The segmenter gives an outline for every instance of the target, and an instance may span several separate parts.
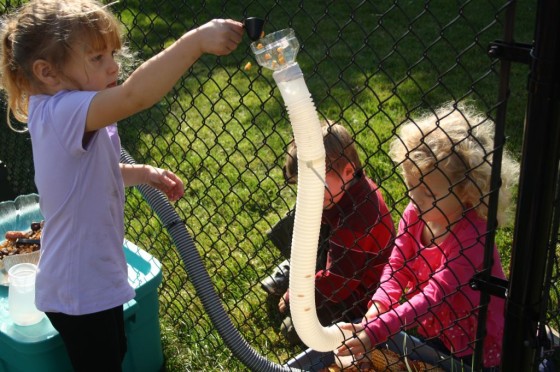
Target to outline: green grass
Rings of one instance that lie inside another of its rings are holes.
[[[404,1],[347,2],[343,1],[308,2],[263,0],[257,3],[244,4],[236,1],[180,2],[123,1],[113,6],[130,32],[132,49],[138,51],[141,58],[148,58],[188,29],[216,17],[267,16],[266,33],[292,26],[302,46],[298,60],[320,116],[336,120],[347,126],[355,136],[367,171],[382,187],[387,203],[393,207],[395,222],[406,204],[405,189],[387,154],[388,145],[401,122],[427,108],[452,100],[468,100],[484,111],[490,110],[497,101],[499,64],[485,55],[488,42],[502,38],[500,2],[486,0],[442,2],[425,7],[424,2]],[[203,56],[159,105],[119,125],[124,146],[138,162],[146,162],[175,170],[186,182],[186,195],[175,207],[191,233],[230,318],[251,346],[275,363],[283,363],[300,352],[304,347],[291,347],[277,335],[280,319],[274,310],[276,304],[265,296],[258,283],[281,258],[266,237],[266,232],[295,202],[295,190],[284,184],[281,170],[285,147],[292,135],[284,104],[269,71],[258,68],[246,39],[235,52],[225,57]],[[232,356],[212,325],[165,231],[136,191],[129,191],[126,213],[129,237],[163,261],[164,282],[160,290],[162,334],[167,370],[245,370],[244,366]],[[527,66],[514,66],[512,71],[506,146],[518,157],[521,147]],[[531,41],[533,5],[521,1],[518,6],[518,41]],[[512,229],[502,229],[496,237],[506,271],[509,264]],[[254,63],[251,71],[242,70],[247,61]]]

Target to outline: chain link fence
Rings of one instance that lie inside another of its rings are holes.
[[[468,103],[495,120],[505,98],[500,96],[500,61],[487,55],[489,44],[503,37],[505,25],[515,20],[515,39],[531,41],[537,7],[533,1],[512,2],[492,0],[420,1],[360,1],[344,0],[317,2],[289,0],[143,1],[123,0],[111,5],[125,27],[131,49],[137,53],[138,62],[147,59],[189,30],[217,17],[241,20],[251,16],[265,19],[265,34],[292,27],[302,47],[297,58],[320,117],[343,124],[355,139],[365,171],[378,185],[396,223],[408,202],[405,185],[388,154],[389,145],[403,123],[447,102]],[[295,206],[296,188],[285,181],[282,170],[287,147],[293,137],[286,109],[270,72],[257,66],[247,37],[234,53],[225,57],[203,56],[157,106],[118,124],[123,146],[135,161],[173,170],[186,182],[186,196],[173,207],[190,234],[223,307],[238,332],[256,353],[279,366],[307,351],[302,343],[291,344],[280,332],[283,316],[277,311],[278,297],[268,295],[259,284],[284,259],[267,234]],[[159,289],[162,336],[167,370],[248,370],[237,353],[227,346],[211,320],[167,229],[137,189],[127,190],[126,218],[127,238],[161,260],[164,279]],[[0,153],[3,201],[35,191],[29,134],[14,133],[5,124],[0,127]],[[506,148],[518,157],[521,152],[528,66],[514,64],[509,72],[506,121],[501,135],[507,137]],[[550,295],[544,323],[558,330],[557,249],[551,248],[546,290]],[[513,226],[497,230],[495,238],[507,277],[510,262]],[[0,13],[19,5],[21,1],[0,0]]]

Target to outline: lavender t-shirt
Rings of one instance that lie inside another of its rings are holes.
[[[41,95],[30,96],[28,127],[31,135],[35,172],[35,181],[40,197],[40,207],[45,220],[42,236],[41,254],[36,282],[36,305],[39,310],[74,315],[82,315],[105,310],[122,304],[134,298],[135,292],[128,282],[127,265],[123,250],[124,230],[124,183],[119,169],[120,141],[115,124],[98,130],[84,147],[83,140],[86,116],[92,99],[97,92],[75,91],[62,91],[53,96]]]

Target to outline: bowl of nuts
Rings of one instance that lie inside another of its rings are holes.
[[[6,201],[0,202],[0,240],[2,236],[6,239],[0,242],[0,285],[7,285],[7,270],[15,264],[27,262],[37,264],[40,253],[40,245],[41,233],[43,225],[43,217],[40,211],[39,204],[39,195],[35,194],[20,195],[14,201]]]
[[[40,222],[32,222],[30,231],[8,231],[4,234],[6,239],[0,245],[0,269],[7,271],[13,266],[20,263],[32,263],[37,264],[39,259],[40,240],[43,223],[42,221]]]

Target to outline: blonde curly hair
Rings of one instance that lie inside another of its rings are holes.
[[[389,154],[394,162],[399,165],[404,173],[419,178],[436,169],[441,170],[448,178],[458,199],[462,202],[464,209],[473,208],[481,218],[487,219],[491,177],[494,152],[494,138],[495,126],[489,117],[478,112],[473,108],[466,105],[447,104],[434,111],[403,124],[398,135],[391,144]],[[505,149],[502,156],[501,183],[499,192],[498,225],[504,225],[510,217],[509,209],[512,191],[518,180],[519,165]]]

